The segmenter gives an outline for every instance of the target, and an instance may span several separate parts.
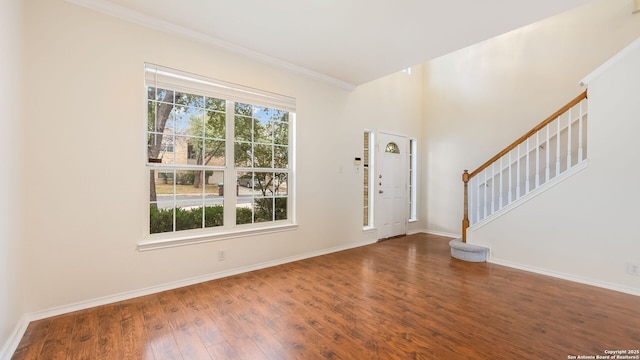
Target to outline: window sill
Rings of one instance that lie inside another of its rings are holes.
[[[148,238],[139,242],[137,248],[140,252],[181,246],[204,243],[225,240],[235,238],[251,236],[296,230],[299,226],[296,224],[285,224],[265,227],[255,227],[239,230],[193,235],[172,236],[170,237],[154,238]]]

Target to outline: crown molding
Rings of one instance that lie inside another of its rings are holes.
[[[323,82],[343,89],[349,91],[353,91],[357,85],[299,66],[246,48],[194,30],[160,19],[156,18],[135,10],[119,5],[107,0],[66,0],[67,2],[90,9],[97,12],[131,23],[162,32],[178,36],[202,43],[214,47],[219,48],[248,57],[259,62],[275,66],[293,73],[299,74],[311,79]]]

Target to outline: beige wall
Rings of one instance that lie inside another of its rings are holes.
[[[426,148],[426,192],[422,202],[427,205],[426,226],[430,229],[459,233],[462,214],[462,183],[460,177],[464,169],[473,170],[582,91],[579,82],[609,58],[640,36],[640,15],[631,15],[631,2],[626,0],[597,0],[589,5],[440,58],[425,64],[424,114],[425,122],[423,137]],[[638,98],[615,97],[637,93],[637,63],[626,68],[630,83],[620,83],[608,87],[590,86],[589,143],[590,167],[567,181],[484,227],[469,232],[470,241],[490,246],[493,261],[620,289],[640,290],[639,278],[625,274],[625,266],[638,252],[637,236],[631,225],[639,213],[632,208],[639,195],[628,179],[638,177],[633,152],[633,140],[637,133]],[[602,107],[627,102],[627,106],[615,112]]]
[[[355,173],[353,158],[362,155],[362,132],[364,128],[388,130],[416,137],[420,135],[422,76],[392,75],[349,92],[238,56],[189,41],[123,22],[60,0],[44,1],[26,1],[25,68],[25,107],[24,122],[28,133],[23,160],[28,165],[24,182],[24,237],[29,250],[25,311],[34,312],[121,293],[259,264],[324,249],[375,241],[375,233],[362,233],[362,171]],[[146,252],[136,252],[136,244],[143,236],[146,224],[147,182],[145,165],[143,65],[146,61],[226,81],[291,96],[297,98],[297,208],[299,230]],[[217,262],[217,251],[226,250],[226,262]]]
[[[0,108],[2,112],[0,116],[0,162],[1,166],[0,175],[0,356],[2,356],[2,348],[15,326],[23,311],[21,307],[22,299],[19,241],[19,219],[17,215],[20,211],[19,199],[21,170],[17,156],[21,152],[19,111],[20,75],[20,61],[21,57],[20,34],[21,0],[0,1]]]
[[[425,172],[427,187],[422,199],[425,226],[430,230],[461,234],[460,225],[462,217],[462,188],[461,175],[464,169],[473,170],[581,92],[579,81],[614,54],[640,35],[640,15],[631,15],[631,0],[596,0],[585,6],[428,62],[424,66],[424,127],[423,132],[424,152],[422,165]]]

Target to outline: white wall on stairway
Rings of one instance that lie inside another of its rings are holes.
[[[640,189],[637,139],[640,132],[640,37],[633,49],[589,82],[589,167],[580,173],[489,224],[471,233],[470,241],[490,246],[492,261],[500,262],[562,275],[589,283],[640,294],[640,277],[627,273],[627,263],[640,265],[640,234],[638,230]]]
[[[423,141],[424,150],[421,165],[426,175],[426,189],[421,194],[425,206],[421,212],[428,230],[449,233],[460,233],[463,205],[463,196],[461,176],[464,169],[473,170],[584,90],[578,82],[609,58],[640,36],[640,14],[632,15],[629,0],[595,0],[587,5],[458,51],[424,64]]]

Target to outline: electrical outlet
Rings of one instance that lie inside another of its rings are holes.
[[[225,251],[223,250],[219,250],[218,253],[218,261],[224,261],[226,257]]]
[[[640,276],[640,265],[639,263],[629,262],[627,264],[627,273],[633,275]]]

